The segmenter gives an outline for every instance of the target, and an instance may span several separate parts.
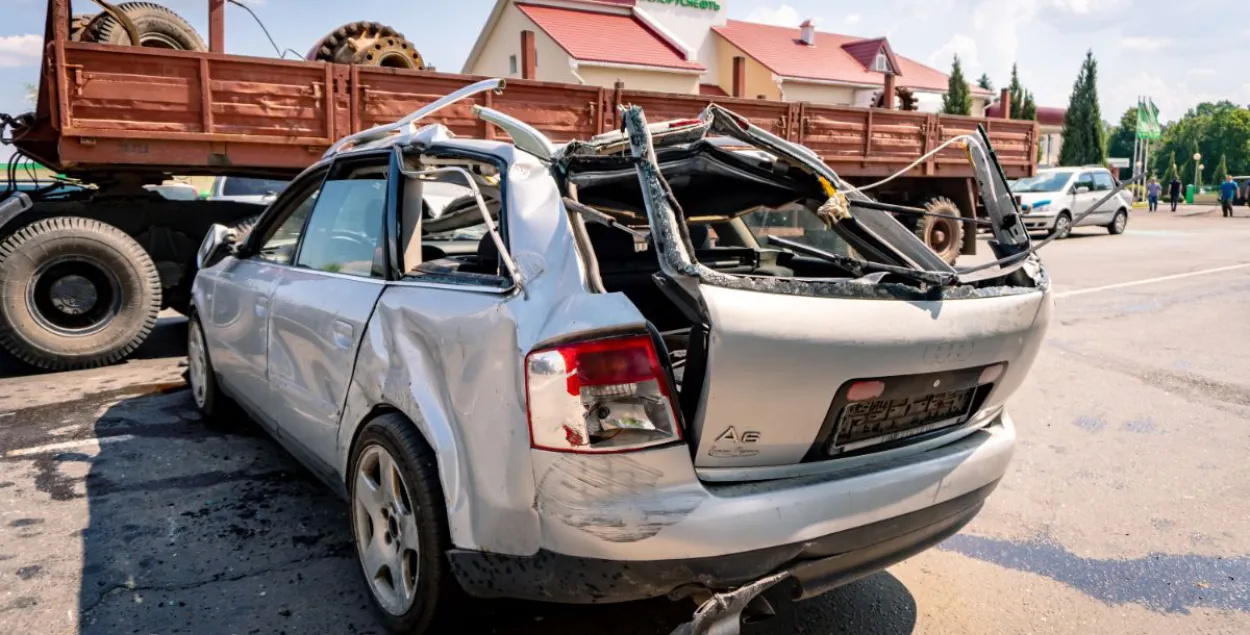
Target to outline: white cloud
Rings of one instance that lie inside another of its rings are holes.
[[[1229,97],[1226,92],[1222,93],[1206,91],[1174,78],[1165,79],[1148,72],[1143,71],[1135,74],[1121,76],[1104,90],[1100,88],[1100,99],[1103,105],[1102,117],[1109,121],[1117,121],[1125,106],[1135,103],[1138,96],[1146,96],[1152,99],[1160,111],[1160,121],[1174,121],[1184,115],[1187,110],[1204,101],[1218,101]],[[1120,108],[1112,112],[1108,110],[1108,104],[1121,104]]]
[[[43,37],[33,34],[24,35],[0,36],[0,67],[16,67],[37,64],[42,53]]]
[[[747,21],[796,28],[806,19],[810,18],[815,23],[821,23],[821,18],[801,16],[795,8],[787,4],[783,4],[777,7],[757,7],[747,16]]]
[[[862,19],[862,15],[858,13],[849,14],[843,18],[843,24],[850,26],[856,25],[860,23]]]
[[[1215,69],[1205,68],[1193,68],[1188,71],[1188,75],[1199,76],[1213,76],[1217,74],[1217,72]]]
[[[945,44],[928,56],[927,61],[928,65],[939,69],[947,69],[953,61],[953,55],[958,55],[964,68],[965,75],[981,66],[977,41],[966,35],[957,33]]]
[[[1171,46],[1174,41],[1168,37],[1130,36],[1121,38],[1121,44],[1122,48],[1129,51],[1142,52],[1155,52]]]
[[[1126,8],[1132,4],[1132,0],[1050,0],[1048,4],[1055,9],[1062,12],[1072,13],[1078,15],[1089,15],[1099,13],[1109,13]]]

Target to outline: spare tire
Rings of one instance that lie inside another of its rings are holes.
[[[415,45],[391,27],[375,22],[361,22],[347,24],[338,28],[318,42],[306,55],[307,60],[359,65],[420,70],[425,68],[423,60]]]
[[[930,216],[924,216],[919,219],[916,230],[916,235],[945,261],[952,266],[962,251],[963,237],[963,227],[961,221]],[[925,211],[954,216],[962,216],[958,206],[948,198],[938,196],[925,205]]]
[[[205,43],[191,25],[183,18],[168,8],[148,2],[126,2],[115,5],[133,21],[139,33],[140,45],[146,47],[194,51],[206,51]],[[119,45],[133,45],[126,29],[114,16],[107,12],[101,12],[91,22],[82,37],[82,41]]]
[[[116,227],[94,220],[78,217],[54,217],[25,226],[0,243],[0,346],[30,365],[49,370],[66,370],[102,366],[117,362],[133,352],[146,339],[156,322],[162,299],[161,279],[152,260],[140,245]]]

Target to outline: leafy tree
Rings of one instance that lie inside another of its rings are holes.
[[[1126,110],[1121,118],[1118,126],[1114,127],[1108,138],[1108,156],[1122,158],[1131,157],[1136,142],[1137,107],[1133,106]]]
[[[27,82],[24,86],[24,97],[29,106],[33,108],[36,107],[38,99],[38,86]]]
[[[1202,182],[1210,183],[1215,170],[1216,157],[1225,156],[1228,172],[1235,175],[1250,173],[1250,109],[1225,101],[1203,103],[1190,110],[1177,121],[1164,127],[1163,134],[1159,148],[1160,153],[1172,153],[1184,160],[1189,160],[1195,152],[1201,153],[1207,166],[1202,177]],[[1195,177],[1191,164],[1188,169],[1180,172],[1181,180],[1190,181]]]
[[[1037,107],[1033,95],[1030,91],[1026,91],[1021,109],[1020,119],[1025,120],[1037,120]]]
[[[978,87],[984,90],[991,91],[991,92],[995,90],[991,80],[988,75],[989,74],[984,73],[978,78],[977,83]]]
[[[1212,183],[1217,184],[1222,183],[1229,172],[1228,173],[1227,159],[1225,154],[1221,154],[1220,162],[1217,165],[1214,172]]]
[[[1167,163],[1168,167],[1165,177],[1166,182],[1170,182],[1174,179],[1179,179],[1180,177],[1178,167],[1176,163],[1176,156],[1174,151],[1171,152]]]
[[[943,98],[942,112],[946,114],[959,115],[971,115],[971,95],[967,81],[964,77],[961,64],[958,55],[955,55],[947,91]]]
[[[1090,50],[1074,83],[1064,123],[1063,132],[1064,141],[1060,155],[1060,164],[1066,166],[1093,164],[1102,164],[1106,156],[1106,146],[1105,133],[1099,107],[1097,89],[1097,64]]]
[[[1010,119],[1020,119],[1022,115],[1024,96],[1024,90],[1019,80],[1018,73],[1018,65],[1013,63],[1010,83],[1008,89],[1011,102],[1011,107],[1009,115]]]

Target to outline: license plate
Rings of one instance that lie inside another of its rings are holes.
[[[828,454],[837,454],[918,435],[961,423],[970,411],[976,388],[971,387],[913,397],[904,397],[846,404],[828,447]]]

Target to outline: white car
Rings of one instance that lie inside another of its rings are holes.
[[[813,597],[936,545],[973,518],[1007,471],[1016,436],[1005,401],[1023,382],[1041,345],[1053,308],[1048,277],[1018,223],[1004,182],[992,163],[976,164],[1005,265],[979,271],[955,270],[896,220],[846,184],[815,155],[713,105],[693,124],[647,124],[639,107],[623,113],[626,130],[555,148],[539,131],[505,114],[475,105],[473,113],[505,130],[513,141],[461,139],[438,123],[418,128],[412,122],[503,81],[489,80],[454,93],[391,126],[348,137],[292,182],[240,243],[218,224],[200,248],[189,321],[189,378],[196,404],[209,417],[228,416],[233,401],[348,501],[356,553],[375,606],[394,632],[422,633],[456,593],[568,603],[604,603],[690,595],[707,601],[687,633],[737,633],[740,620],[769,615],[753,597],[771,602]],[[817,219],[827,206],[843,211],[802,235],[768,236],[742,221],[748,213],[802,213]],[[468,188],[470,201],[430,204],[435,182]],[[761,156],[725,151],[707,138],[729,135]],[[821,247],[838,239],[855,246],[856,257],[838,255]]]
[[[257,178],[222,176],[215,179],[208,196],[210,200],[243,202],[261,205],[268,205],[287,187],[288,181]]]
[[[1113,236],[1123,233],[1127,226],[1129,210],[1132,206],[1129,194],[1123,190],[1094,209],[1092,208],[1116,188],[1115,180],[1106,168],[1094,167],[1040,169],[1036,176],[1022,179],[1012,184],[1012,191],[1017,197],[1025,227],[1030,230],[1044,230],[1060,239],[1066,238],[1074,227],[1094,226],[1105,227]]]

